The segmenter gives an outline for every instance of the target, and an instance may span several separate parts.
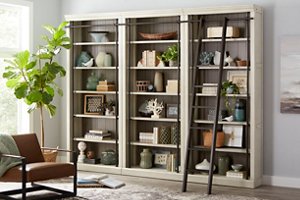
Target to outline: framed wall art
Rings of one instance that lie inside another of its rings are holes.
[[[228,71],[227,74],[227,78],[230,82],[231,81],[236,84],[239,88],[240,94],[246,94],[247,92],[247,73],[244,71]]]
[[[84,95],[84,114],[91,114],[95,115],[103,113],[104,95]]]
[[[167,118],[177,118],[178,114],[178,105],[176,104],[167,104],[166,114]]]
[[[223,125],[223,131],[225,134],[225,139],[224,146],[231,147],[243,147],[243,126],[241,125]]]

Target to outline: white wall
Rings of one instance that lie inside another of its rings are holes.
[[[269,184],[288,186],[300,187],[300,156],[298,146],[300,143],[300,131],[299,127],[300,115],[290,114],[281,114],[279,109],[280,101],[279,93],[280,65],[279,47],[280,37],[284,35],[292,35],[296,34],[300,35],[300,28],[298,24],[300,17],[300,1],[296,0],[263,0],[209,0],[205,1],[193,0],[153,0],[149,1],[131,0],[111,0],[107,1],[95,0],[63,0],[61,12],[62,16],[66,14],[75,14],[119,11],[165,9],[225,5],[250,4],[256,4],[262,6],[264,10],[264,106],[264,168],[265,182]],[[66,132],[66,128],[63,122],[60,130],[62,133]],[[60,107],[65,108],[65,101],[63,100]],[[65,144],[65,136],[62,135],[63,144]],[[63,111],[62,120],[66,117]]]
[[[50,25],[57,26],[61,21],[61,9],[60,11],[61,4],[61,0],[26,0],[32,2],[33,2],[33,48],[35,52],[39,44],[45,44],[45,42],[41,40],[41,35],[48,34],[42,26],[45,25]],[[56,147],[60,142],[61,127],[60,120],[61,116],[60,107],[60,101],[57,97],[55,100],[55,105],[58,107],[56,116],[50,120],[49,115],[44,111],[45,120],[44,125],[45,123],[45,146]],[[39,118],[39,114],[37,110],[34,113],[33,131],[39,136],[40,131]]]

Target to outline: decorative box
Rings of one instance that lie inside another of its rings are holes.
[[[221,26],[217,27],[208,27],[207,30],[207,38],[221,38],[222,36],[222,31],[223,27]],[[238,37],[240,36],[240,32],[238,27],[228,26],[226,32],[226,37]]]

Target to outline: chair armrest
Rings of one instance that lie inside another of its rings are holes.
[[[7,157],[19,159],[21,160],[26,159],[25,157],[21,156],[8,154],[4,154],[0,153],[0,157]]]
[[[54,150],[63,152],[67,152],[72,153],[76,151],[74,151],[65,149],[61,149],[46,147],[41,147],[41,149],[46,150]]]

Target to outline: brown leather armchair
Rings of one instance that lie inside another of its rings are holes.
[[[0,179],[1,182],[22,182],[22,189],[11,190],[9,191],[0,192],[0,199],[16,199],[10,196],[22,193],[22,200],[26,200],[26,193],[39,190],[48,190],[53,191],[59,194],[54,198],[61,198],[65,197],[76,196],[77,192],[77,162],[75,152],[73,152],[73,163],[67,163],[45,162],[41,150],[36,134],[24,134],[20,135],[13,135],[13,139],[14,139],[20,152],[20,156],[3,154],[0,153],[0,157],[14,157],[20,159],[22,162],[22,164],[12,168],[7,171]],[[73,191],[67,191],[38,184],[34,182],[40,181],[59,178],[68,177],[73,175]],[[55,150],[67,152],[72,153],[72,151],[59,149],[55,149]],[[27,182],[31,182],[31,187],[26,187]],[[52,199],[55,197],[52,196],[48,199]],[[46,149],[52,149],[50,148],[43,148]]]

